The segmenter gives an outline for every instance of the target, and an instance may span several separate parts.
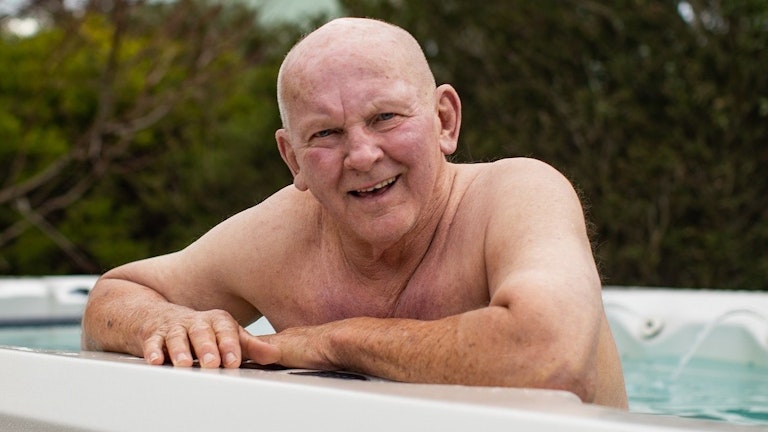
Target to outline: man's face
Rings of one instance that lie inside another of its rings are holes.
[[[444,157],[439,144],[440,124],[436,113],[433,89],[418,85],[405,73],[386,63],[369,59],[362,55],[327,61],[325,57],[308,61],[301,74],[291,81],[292,90],[286,92],[285,104],[287,136],[295,163],[294,171],[297,188],[308,188],[334,218],[365,241],[396,241],[427,216],[434,205],[434,193]]]

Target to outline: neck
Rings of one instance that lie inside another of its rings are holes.
[[[433,198],[423,209],[417,221],[411,229],[398,238],[387,238],[377,241],[362,239],[349,233],[337,226],[334,233],[348,267],[361,278],[372,281],[381,280],[400,280],[405,277],[406,282],[419,266],[429,249],[438,227],[444,216],[451,195],[456,174],[452,168],[448,168],[436,183]]]

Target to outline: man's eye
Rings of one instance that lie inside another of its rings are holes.
[[[313,138],[324,138],[329,136],[333,134],[335,130],[331,129],[325,129],[327,130],[322,130],[313,134]]]
[[[393,113],[381,113],[383,114],[378,114],[376,118],[377,121],[384,121],[389,120],[395,117],[395,114]]]

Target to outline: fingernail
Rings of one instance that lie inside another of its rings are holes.
[[[226,364],[234,364],[237,360],[237,358],[235,354],[230,352],[231,353],[227,353],[225,359]]]
[[[160,358],[159,354],[155,352],[151,353],[148,359],[149,363],[153,363]]]
[[[182,362],[186,361],[189,357],[184,353],[179,353],[181,354],[177,355],[176,360],[178,362]]]
[[[202,361],[202,363],[206,365],[213,363],[215,360],[215,356],[211,353],[207,353],[203,356]]]

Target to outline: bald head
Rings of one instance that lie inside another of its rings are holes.
[[[435,88],[435,81],[427,61],[419,44],[408,32],[397,26],[373,19],[357,18],[340,18],[329,22],[308,35],[294,46],[287,55],[280,69],[277,86],[278,92],[278,103],[283,124],[287,128],[288,118],[287,107],[291,101],[306,95],[310,90],[307,78],[322,73],[342,73],[350,68],[369,69],[372,73],[389,74],[406,78],[423,91],[425,97],[431,95]]]

